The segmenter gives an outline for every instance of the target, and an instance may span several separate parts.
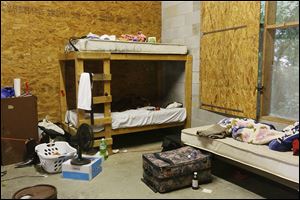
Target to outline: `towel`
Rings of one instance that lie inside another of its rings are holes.
[[[217,124],[215,124],[211,126],[206,128],[206,129],[199,130],[197,131],[197,135],[202,137],[203,136],[208,137],[214,139],[219,139],[224,138],[228,136],[229,136],[227,132],[226,133],[226,128],[221,126],[222,125]]]
[[[82,73],[80,77],[79,85],[78,90],[78,99],[77,108],[80,109],[87,110],[91,110],[91,97],[92,99],[91,89],[90,74],[88,73]]]

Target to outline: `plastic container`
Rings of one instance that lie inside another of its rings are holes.
[[[59,142],[50,143],[46,143],[40,144],[35,147],[35,150],[40,160],[41,165],[46,172],[51,173],[57,173],[61,172],[61,167],[63,162],[71,158],[75,157],[77,150],[69,145],[67,142],[61,141],[57,141]]]
[[[28,187],[23,188],[14,193],[14,194],[12,197],[12,199],[57,199],[57,191],[56,187],[51,185],[45,184],[38,184],[40,185],[36,185]]]
[[[106,140],[103,138],[102,138],[100,142],[99,149],[100,155],[103,156],[105,160],[108,158],[108,153]]]

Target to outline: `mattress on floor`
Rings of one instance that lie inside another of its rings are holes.
[[[210,152],[215,154],[238,162],[263,171],[267,172],[295,183],[299,183],[299,156],[293,156],[292,151],[286,152],[282,152],[271,150],[269,149],[268,145],[258,145],[241,142],[229,137],[222,139],[211,139],[207,137],[200,137],[195,133],[202,127],[197,127],[193,128],[183,129],[181,133],[181,139],[184,144],[196,147]]]
[[[186,118],[186,108],[172,108],[168,109],[160,108],[160,110],[147,110],[150,109],[154,109],[154,107],[145,107],[137,109],[133,109],[121,112],[111,112],[112,122],[112,129],[126,128],[135,127],[139,127],[149,125],[153,125],[170,123],[177,122],[183,122]],[[66,112],[65,118],[65,122],[71,124],[77,128],[77,114],[75,110],[70,110]],[[101,113],[94,113],[94,118],[103,118],[105,114]],[[103,130],[103,126],[97,126],[93,128],[95,132]],[[89,114],[86,112],[86,118],[89,118]]]
[[[87,39],[79,39],[74,46],[80,51],[100,51],[118,53],[138,53],[165,54],[187,54],[187,46],[175,44],[171,44],[151,43],[133,42],[119,41],[107,41],[103,40]]]

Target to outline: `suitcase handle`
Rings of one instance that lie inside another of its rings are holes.
[[[158,159],[162,160],[167,163],[171,165],[174,165],[174,162],[171,160],[167,158],[164,158],[159,155],[159,153],[154,153],[154,156]]]

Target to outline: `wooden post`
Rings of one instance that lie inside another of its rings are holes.
[[[112,145],[111,126],[111,122],[110,124],[106,124],[104,125],[105,131],[105,139],[107,140],[111,140],[111,142],[108,146],[108,153],[111,154],[112,154]],[[104,75],[110,75],[110,61],[109,59],[105,59],[104,61],[103,59],[103,71]],[[106,102],[108,103],[104,103],[104,117],[111,117],[111,102]],[[111,94],[111,80],[109,81],[105,81],[104,84],[104,95],[106,95],[110,96]]]
[[[260,115],[263,116],[269,115],[270,111],[271,90],[272,74],[272,68],[274,56],[274,47],[275,29],[267,29],[267,25],[271,25],[276,23],[276,8],[277,4],[276,1],[266,1],[265,10],[264,34],[263,48],[263,52],[262,79],[262,86],[264,87],[263,94],[263,98],[261,98],[260,107],[261,112]]]
[[[191,112],[192,94],[192,57],[191,55],[187,55],[185,65],[185,104],[187,115],[186,123],[185,124],[184,128],[190,128],[191,126]]]
[[[60,95],[60,104],[61,120],[62,124],[65,120],[65,116],[67,110],[67,106],[66,91],[65,74],[65,63],[66,61],[61,60],[59,61],[60,67]]]
[[[161,62],[157,62],[156,65],[156,74],[157,82],[156,80],[157,88],[157,93],[156,93],[159,100],[160,103],[162,101],[161,97],[162,99],[162,90],[163,86],[162,88],[163,80],[163,66]]]

